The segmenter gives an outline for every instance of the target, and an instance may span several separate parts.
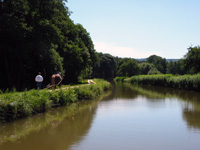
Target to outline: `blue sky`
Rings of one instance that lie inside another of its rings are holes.
[[[154,54],[166,58],[183,58],[187,51],[187,47],[200,45],[200,18],[199,16],[200,12],[199,8],[200,4],[200,0],[68,0],[67,6],[72,13],[70,17],[74,22],[75,24],[80,23],[89,32],[95,46],[95,50],[98,52],[108,53],[114,56],[122,57],[141,58],[146,58]]]

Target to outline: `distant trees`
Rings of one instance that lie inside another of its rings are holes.
[[[160,72],[165,74],[166,73],[167,65],[166,59],[159,56],[153,55],[151,55],[151,56],[147,58],[147,62],[150,63],[151,63],[156,67],[159,72],[160,70]]]
[[[171,61],[167,63],[167,72],[165,73],[169,74],[173,74],[176,75],[177,74],[182,75],[186,73],[186,71],[184,67],[184,60],[182,59],[177,60],[179,61]]]
[[[195,46],[197,47],[192,47],[188,48],[188,52],[185,56],[184,58],[175,60],[169,60],[167,61],[166,59],[156,55],[152,55],[147,58],[146,60],[138,61],[136,59],[130,58],[121,58],[112,56],[109,54],[98,53],[99,62],[97,63],[98,65],[94,68],[93,77],[106,78],[112,78],[118,76],[130,77],[135,75],[139,75],[164,74],[172,74],[177,75],[190,74],[199,73],[200,71],[200,46]]]
[[[128,58],[130,59],[122,59],[121,62],[122,62],[120,66],[119,65],[119,69],[117,73],[119,76],[128,76],[128,77],[139,74],[139,68],[138,64],[136,60],[132,58]]]
[[[96,66],[93,70],[92,77],[98,78],[111,79],[117,76],[128,76],[128,77],[139,74],[140,69],[138,63],[135,59],[131,58],[121,58],[115,57],[109,54],[97,53],[98,59],[99,59]]]
[[[141,62],[143,63],[139,63],[140,73],[140,74],[144,75],[149,74],[160,74],[160,73],[154,65],[154,64],[146,62]]]
[[[93,77],[98,78],[110,79],[115,77],[116,75],[116,69],[117,65],[116,64],[115,57],[111,56],[113,55],[108,54],[98,53],[97,55],[99,59],[99,60],[95,67],[94,68],[93,73]]]

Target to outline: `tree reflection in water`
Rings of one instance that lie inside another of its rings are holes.
[[[0,125],[0,145],[0,149],[5,150],[21,150],[25,149],[32,150],[38,149],[39,150],[66,150],[71,148],[74,144],[75,146],[82,142],[86,138],[93,122],[94,117],[95,119],[98,103],[98,101],[91,101],[89,102],[83,102],[83,104],[74,104],[70,107],[64,108],[57,108],[53,111],[50,111],[44,114],[38,115],[27,119],[21,120],[16,121],[16,122],[4,125]],[[104,98],[105,103],[110,100],[115,100],[126,101],[130,102],[136,100],[136,101],[141,99],[137,97],[144,97],[140,100],[146,100],[145,104],[147,104],[151,107],[156,107],[156,105],[161,105],[165,103],[165,101],[172,101],[176,100],[181,103],[183,118],[187,123],[189,129],[194,129],[200,131],[200,93],[174,89],[170,88],[161,87],[143,86],[139,86],[128,84],[119,84],[117,83],[113,85],[113,90],[111,94]],[[135,125],[134,119],[132,124]],[[143,137],[141,141],[142,143],[144,138]],[[131,105],[131,110],[133,109]]]
[[[182,106],[183,106],[183,117],[186,122],[187,122],[188,128],[192,128],[200,130],[200,93],[196,92],[189,91],[163,87],[150,86],[138,85],[126,84],[125,82],[124,86],[122,83],[121,86],[123,86],[130,87],[135,95],[135,97],[139,96],[143,96],[147,97],[149,101],[158,103],[159,100],[162,101],[167,98],[172,99],[176,98],[183,102],[184,102]]]
[[[80,141],[87,133],[91,126],[96,110],[98,101],[91,101],[89,102],[85,102],[74,104],[70,106],[63,108],[56,108],[55,110],[26,119],[20,120],[0,126],[0,149],[5,150],[9,150],[13,149],[18,150],[26,149],[33,150],[40,149],[47,150],[45,149],[52,150],[64,150],[68,149],[71,145]]]

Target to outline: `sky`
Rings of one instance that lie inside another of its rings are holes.
[[[199,16],[200,12],[199,8],[200,4],[200,0],[68,0],[67,6],[72,13],[70,17],[74,22],[76,24],[81,24],[87,31],[89,33],[97,52],[108,53],[114,56],[117,56],[122,58],[126,57],[131,58],[146,58],[152,55],[156,55],[168,59],[178,59],[183,58],[185,54],[187,54],[189,47],[200,45],[200,18]]]

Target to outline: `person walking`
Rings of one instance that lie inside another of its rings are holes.
[[[43,78],[41,74],[41,73],[40,71],[36,77],[35,76],[35,80],[37,83],[37,87],[40,91],[42,87]]]

